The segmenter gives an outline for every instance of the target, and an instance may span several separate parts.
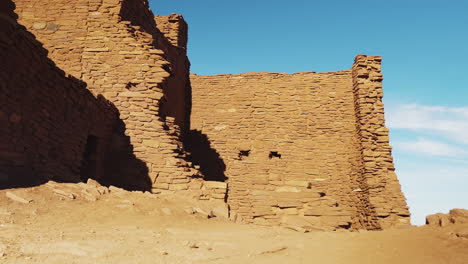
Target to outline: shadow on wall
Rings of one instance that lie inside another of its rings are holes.
[[[192,93],[189,75],[190,69],[190,64],[186,52],[187,26],[183,20],[181,20],[184,25],[180,32],[173,31],[174,34],[179,34],[182,40],[176,44],[169,39],[157,24],[155,16],[149,8],[149,2],[140,0],[122,0],[120,14],[122,20],[130,22],[132,26],[135,26],[146,33],[150,34],[153,38],[153,46],[163,51],[162,57],[170,63],[162,66],[170,75],[161,86],[166,100],[160,101],[160,108],[159,112],[162,119],[167,116],[175,118],[175,124],[179,126],[181,132],[180,136],[182,140],[190,131],[190,117],[192,102]],[[128,27],[132,34],[137,33],[135,28]]]
[[[133,147],[130,142],[130,137],[125,135],[125,123],[119,119],[116,123],[114,128],[108,153],[104,160],[105,173],[99,180],[100,183],[107,186],[111,185],[128,190],[151,191],[152,183],[148,173],[148,168],[145,162],[136,157],[133,152]]]
[[[110,135],[104,135],[92,132],[94,128],[79,130],[73,137],[73,141],[81,145],[72,147],[80,150],[81,159],[75,160],[66,159],[70,156],[66,151],[70,148],[61,141],[55,142],[48,152],[47,157],[39,156],[36,152],[27,151],[20,153],[5,152],[1,149],[13,149],[18,145],[29,145],[32,141],[27,135],[34,134],[34,131],[25,131],[23,135],[15,140],[0,140],[0,184],[0,189],[33,187],[43,184],[50,180],[69,183],[86,182],[89,178],[94,179],[106,186],[111,185],[129,190],[150,191],[152,186],[146,163],[135,156],[133,152],[133,147],[130,143],[130,138],[125,135],[125,123],[118,117],[114,122],[114,126]],[[47,130],[56,135],[61,135],[70,139],[70,135],[65,135],[62,128],[69,124],[63,124]],[[34,129],[33,125],[27,124],[34,121],[29,117],[24,115],[21,125],[26,129]],[[48,171],[67,171],[59,176],[51,175]],[[79,167],[78,175],[72,171],[72,167]],[[66,110],[59,114],[68,114]],[[38,89],[41,87],[31,87],[31,89]],[[106,100],[101,95],[100,100]],[[59,152],[50,150],[62,150]]]
[[[7,162],[1,154],[2,162],[10,163],[0,169],[0,189],[20,188],[24,188],[36,186],[43,184],[50,180],[73,183],[82,182],[86,182],[89,178],[94,179],[106,187],[111,185],[132,191],[136,190],[141,191],[150,191],[152,184],[148,173],[148,169],[145,162],[137,158],[133,153],[133,148],[128,137],[124,133],[124,123],[119,119],[111,137],[111,141],[106,152],[102,154],[99,153],[103,146],[100,144],[106,140],[96,136],[88,135],[86,145],[82,146],[82,158],[80,164],[80,173],[79,177],[67,178],[51,178],[45,173],[40,173],[45,168],[34,168],[34,165],[25,163],[24,166],[17,166],[19,160]],[[45,170],[55,170],[51,166]],[[28,157],[26,159],[34,162],[32,158]],[[61,162],[56,160],[55,162]]]
[[[86,83],[71,76],[67,76],[47,56],[47,52],[31,33],[17,23],[17,16],[14,12],[15,6],[11,0],[0,0],[0,43],[8,43],[0,52],[0,189],[38,186],[50,180],[61,182],[78,182],[93,178],[105,185],[112,185],[131,190],[151,190],[151,183],[146,163],[135,156],[129,138],[125,134],[125,124],[118,116],[118,110],[100,94],[97,100],[87,88]]]
[[[223,160],[215,149],[211,147],[211,144],[208,138],[208,136],[197,130],[191,130],[185,139],[184,145],[186,150],[190,153],[186,159],[196,165],[200,166],[200,171],[204,177],[204,180],[211,181],[219,181],[223,182],[227,180],[227,178],[225,174],[226,166]]]
[[[64,129],[68,124],[63,124],[53,128],[47,128],[52,133],[77,142],[73,149],[79,149],[81,159],[70,160],[67,151],[70,147],[59,140],[53,143],[46,157],[37,155],[38,153],[26,150],[22,153],[5,152],[1,149],[13,149],[19,145],[30,145],[33,141],[25,135],[33,135],[35,130],[25,131],[22,136],[12,140],[2,140],[7,138],[2,136],[0,143],[0,189],[33,187],[43,184],[50,180],[69,183],[86,182],[89,178],[94,179],[106,186],[111,185],[129,190],[150,191],[152,186],[146,163],[135,156],[133,152],[133,147],[130,143],[130,138],[125,135],[125,123],[119,117],[114,121],[114,126],[110,135],[104,135],[92,132],[93,128],[88,130],[84,127],[73,136],[63,134]],[[29,117],[25,115],[20,125],[27,129],[34,129],[33,125],[27,124],[34,121]],[[58,176],[48,173],[57,170],[66,172]],[[72,167],[79,167],[78,173],[74,172]],[[31,86],[31,90],[41,88]],[[66,110],[59,114],[68,114]],[[106,100],[100,96],[100,100]],[[51,150],[62,150],[57,152]],[[67,78],[71,80],[72,76]]]

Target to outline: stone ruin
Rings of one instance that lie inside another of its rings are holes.
[[[48,181],[81,182],[93,178],[106,185],[112,185],[131,190],[144,190],[163,195],[173,193],[197,199],[227,201],[232,219],[239,222],[266,225],[286,225],[294,223],[313,229],[381,229],[409,224],[409,212],[395,172],[384,116],[381,65],[381,57],[357,56],[351,70],[322,73],[309,72],[292,74],[264,73],[206,76],[190,75],[190,63],[187,57],[188,26],[181,15],[154,16],[146,0],[77,0],[72,4],[64,0],[41,1],[37,0],[2,0],[0,6],[0,187],[7,188],[34,185]]]
[[[213,145],[225,162],[225,173],[229,183],[228,201],[232,211],[237,212],[248,222],[277,224],[284,220],[284,216],[297,215],[305,217],[316,225],[348,226],[352,225],[372,229],[407,223],[409,214],[395,173],[389,142],[388,131],[385,127],[382,95],[381,57],[369,57],[361,55],[356,57],[352,70],[321,73],[310,72],[292,74],[270,73],[251,73],[232,75],[202,76],[192,75],[193,98],[192,127],[208,136]]]

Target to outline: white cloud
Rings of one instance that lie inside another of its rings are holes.
[[[455,107],[427,106],[415,104],[409,105],[403,105],[397,108],[390,108],[387,115],[387,123],[390,129],[404,129],[411,130],[423,133],[434,133],[438,135],[463,144],[468,144],[468,107]]]
[[[400,141],[394,142],[394,146],[399,149],[422,154],[433,156],[460,157],[459,156],[468,154],[468,150],[464,148],[454,146],[441,142],[431,140],[422,138],[418,138],[417,140],[413,141]]]
[[[467,208],[468,202],[468,193],[466,189],[468,185],[468,107],[454,107],[428,106],[416,104],[389,107],[387,111],[387,124],[391,131],[398,131],[396,139],[392,135],[392,143],[394,147],[395,163],[402,187],[408,199],[412,215],[412,223],[417,224],[424,224],[424,217],[429,214],[444,212],[456,207]],[[412,153],[404,156],[403,152]]]

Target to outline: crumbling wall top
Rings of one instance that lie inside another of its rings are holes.
[[[169,41],[172,45],[183,48],[186,48],[188,39],[188,25],[181,14],[172,14],[167,16],[155,16],[155,20],[159,29]]]

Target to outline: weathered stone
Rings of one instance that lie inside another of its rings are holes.
[[[125,97],[144,97],[148,96],[144,94],[139,92],[133,92],[127,91],[129,92],[122,92],[118,94],[118,96]]]
[[[275,190],[277,192],[300,192],[301,190],[295,187],[285,186],[281,186],[283,187],[276,187]]]
[[[227,183],[223,182],[211,181],[205,181],[204,184],[207,188],[216,189],[226,189],[227,187]]]
[[[6,197],[7,197],[14,201],[27,204],[28,203],[32,202],[32,200],[27,198],[21,197],[20,195],[10,192],[6,192]]]
[[[277,202],[278,207],[282,208],[295,207],[300,207],[302,206],[302,202],[300,200],[294,199],[282,199]]]
[[[332,208],[344,201],[353,206],[349,211],[354,215],[364,215],[364,221],[354,218],[353,228],[379,229],[408,223],[409,211],[395,175],[383,110],[382,89],[381,59],[375,56],[358,55],[351,70],[335,72],[320,73],[310,72],[290,74],[278,73],[257,73],[227,74],[208,76],[191,75],[193,94],[192,126],[208,136],[210,142],[224,159],[226,176],[230,180],[228,200],[234,210],[250,219],[258,214],[257,209],[265,204],[256,203],[258,190],[270,192],[271,196],[296,194],[297,204],[309,202],[317,198],[333,196],[334,203],[327,201],[317,206]],[[292,205],[278,199],[280,207],[286,208]],[[275,222],[274,217],[256,221]],[[326,210],[327,214],[340,214],[333,210]],[[340,224],[333,219],[333,223],[338,229]],[[358,207],[363,202],[370,206]]]
[[[311,187],[311,183],[307,181],[285,181],[285,184],[291,186],[296,186],[300,187],[309,188]]]
[[[438,226],[443,227],[449,225],[451,221],[450,222],[450,218],[448,215],[440,213],[436,214],[430,215],[426,217],[426,224],[432,226]]]
[[[447,214],[439,213],[431,215],[426,216],[426,225],[437,227],[443,227],[454,224],[464,224],[468,223],[468,210],[466,209],[453,209]]]
[[[111,186],[108,188],[111,193],[125,193],[126,191],[124,189],[113,186]]]
[[[161,142],[158,140],[143,140],[142,144],[145,146],[154,148],[158,148],[160,146]]]
[[[451,220],[452,223],[457,224],[463,224],[468,223],[468,210],[466,209],[451,209],[449,213]]]
[[[40,30],[45,29],[47,27],[47,23],[45,22],[36,22],[38,23],[34,23],[32,26],[33,29]]]
[[[196,208],[193,208],[196,213],[201,215],[207,218],[209,218],[213,215],[211,215],[211,211],[209,212],[208,212],[198,207],[194,207]]]
[[[105,0],[98,11],[94,0],[82,3],[77,7],[58,0],[51,10],[48,1],[30,0],[16,2],[20,23],[31,30],[32,36],[12,21],[5,25],[0,35],[8,43],[0,54],[6,61],[5,69],[11,69],[5,75],[30,76],[21,80],[1,79],[9,96],[0,117],[7,125],[0,128],[13,149],[1,152],[8,166],[0,169],[9,172],[19,167],[57,180],[78,182],[86,177],[134,190],[154,190],[159,193],[185,193],[200,199],[228,199],[239,221],[277,224],[282,213],[302,215],[305,206],[310,210],[324,210],[328,213],[317,223],[334,229],[347,221],[337,208],[341,204],[349,205],[349,213],[357,216],[352,228],[380,229],[408,222],[409,213],[394,170],[384,116],[381,66],[381,57],[357,56],[351,70],[322,73],[309,72],[292,74],[264,73],[189,77],[189,62],[187,56],[187,25],[181,15],[153,16],[146,1]],[[110,190],[97,184],[85,190],[98,197]],[[229,184],[217,182],[198,183],[202,179],[228,180]],[[35,107],[10,103],[34,101]],[[10,17],[15,17],[12,10],[0,10]],[[35,137],[26,140],[20,130]],[[184,149],[194,145],[190,156]],[[197,167],[186,160],[192,160],[201,167]],[[106,160],[114,161],[109,169]],[[16,93],[19,86],[24,92]]]
[[[211,193],[210,196],[215,199],[220,199],[224,200],[226,197],[226,193]]]
[[[173,190],[177,191],[178,190],[188,190],[188,185],[186,184],[172,184],[170,185],[169,186],[169,190]]]
[[[108,52],[109,50],[109,48],[107,47],[104,47],[100,48],[85,48],[84,51],[87,52]]]
[[[93,179],[89,178],[86,183],[88,186],[95,187],[100,187],[101,185],[100,183]]]
[[[59,189],[53,189],[53,191],[54,193],[70,199],[75,199],[76,197],[76,195],[71,192]]]
[[[86,190],[82,190],[81,193],[84,199],[85,199],[89,201],[97,201],[99,196],[96,196]]]

